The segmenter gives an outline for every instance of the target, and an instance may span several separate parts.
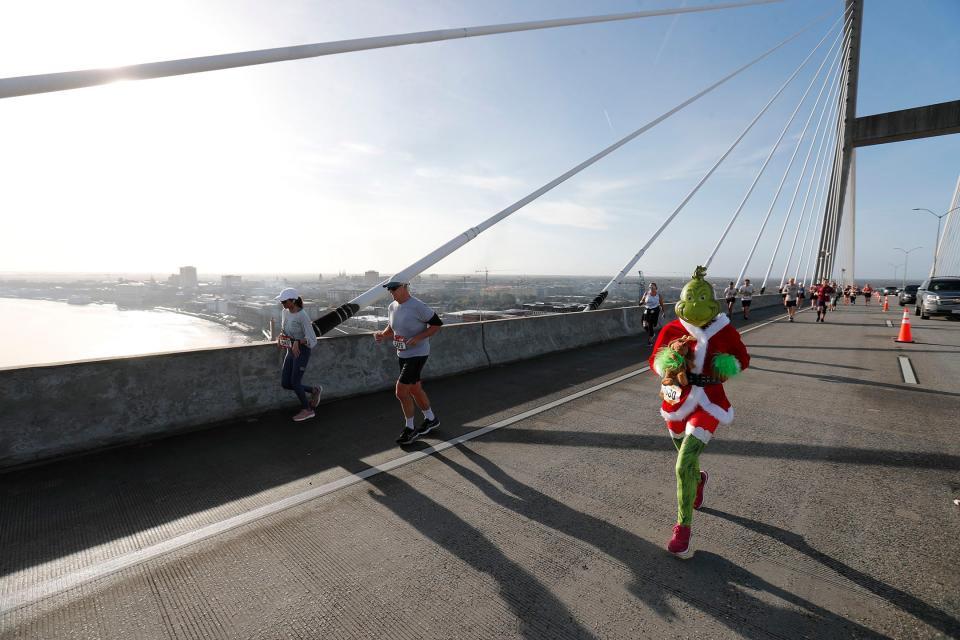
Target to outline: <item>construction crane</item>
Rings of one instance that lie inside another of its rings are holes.
[[[489,273],[492,272],[496,273],[499,272],[505,272],[509,270],[491,270],[486,268],[481,270],[476,270],[475,273],[485,273],[485,286],[489,285]]]

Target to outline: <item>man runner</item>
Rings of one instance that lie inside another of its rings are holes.
[[[795,278],[791,277],[781,290],[781,293],[784,297],[784,302],[789,318],[789,322],[794,322],[794,317],[796,313],[800,287],[796,283]]]
[[[737,290],[733,281],[730,281],[728,287],[724,291],[723,295],[727,306],[727,314],[730,318],[734,309],[734,305],[736,300]]]
[[[384,339],[392,338],[399,359],[400,374],[396,384],[396,396],[401,405],[406,424],[396,442],[402,445],[410,444],[439,426],[440,422],[432,410],[430,402],[422,387],[421,373],[430,353],[429,338],[439,331],[443,323],[437,314],[423,302],[410,294],[407,282],[392,281],[383,285],[391,294],[394,300],[388,307],[388,327],[373,334],[377,343],[382,343]],[[422,411],[424,418],[419,427],[414,427],[415,405]]]
[[[827,312],[827,307],[829,299],[833,296],[834,290],[828,283],[827,279],[825,277],[817,288],[814,297],[816,302],[817,322],[824,323]]]
[[[748,320],[754,289],[750,282],[750,279],[745,279],[743,285],[739,288],[738,292],[741,298],[741,303],[744,319]]]

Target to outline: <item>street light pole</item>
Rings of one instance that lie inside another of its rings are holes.
[[[954,207],[954,208],[942,214],[938,214],[926,208],[915,208],[911,210],[919,212],[925,211],[937,217],[938,221],[937,237],[936,240],[933,265],[933,269],[931,275],[935,277],[937,268],[941,225],[941,220],[952,212],[960,209],[960,207]]]
[[[894,268],[894,281],[896,281],[897,275],[897,273],[901,265],[894,263],[890,263],[888,264]]]
[[[903,282],[902,287],[905,288],[906,286],[907,264],[909,253],[922,248],[923,247],[916,247],[909,250],[910,251],[897,247],[893,249],[903,252],[905,256],[903,268],[904,268],[903,278]]]

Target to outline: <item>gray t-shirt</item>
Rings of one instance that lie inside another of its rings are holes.
[[[429,338],[424,339],[411,347],[401,348],[399,344],[404,344],[405,339],[414,337],[424,332],[428,326],[428,322],[436,313],[423,302],[415,297],[412,297],[402,304],[395,301],[390,304],[388,308],[389,325],[394,333],[394,344],[397,348],[397,355],[402,358],[407,358],[421,356],[428,356],[430,352]]]
[[[743,285],[739,288],[739,292],[742,300],[748,301],[752,300],[752,296],[754,291],[753,285]]]
[[[798,299],[799,291],[799,286],[796,284],[791,284],[787,283],[782,287],[781,292],[785,294],[785,301],[795,301]]]
[[[286,335],[296,340],[306,341],[311,349],[316,346],[317,340],[316,336],[313,330],[311,321],[306,311],[301,309],[295,313],[291,313],[287,309],[283,309],[281,321],[281,332]]]

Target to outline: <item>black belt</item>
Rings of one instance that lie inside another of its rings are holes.
[[[714,377],[701,374],[689,373],[687,375],[689,383],[692,385],[702,387],[714,384],[722,384],[721,380]]]

